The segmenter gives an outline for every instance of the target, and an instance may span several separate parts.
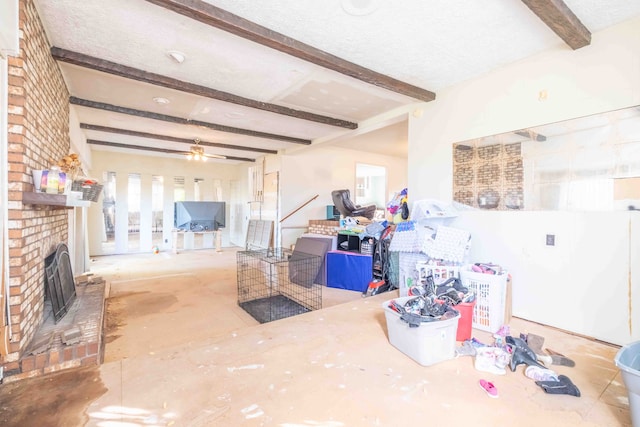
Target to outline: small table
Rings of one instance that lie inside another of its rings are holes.
[[[221,252],[221,230],[199,231],[190,231],[175,229],[172,232],[172,247],[173,253],[178,254],[180,249],[179,240],[179,236],[182,236],[182,250],[191,250],[195,249],[195,234],[202,235],[203,243],[200,249],[213,248],[213,241],[215,237],[215,246],[216,252]]]

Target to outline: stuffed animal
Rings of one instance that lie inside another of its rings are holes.
[[[393,222],[397,223],[408,220],[409,216],[408,199],[408,192],[406,188],[399,193],[395,193],[393,198],[387,205],[387,209],[390,214],[393,215]]]

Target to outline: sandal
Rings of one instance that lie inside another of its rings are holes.
[[[482,378],[479,382],[480,387],[483,388],[489,397],[493,398],[497,398],[498,396],[498,392],[495,386],[490,382],[483,379]]]

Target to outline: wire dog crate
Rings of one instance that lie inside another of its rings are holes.
[[[245,251],[237,252],[237,269],[238,305],[258,321],[264,323],[304,313],[322,308],[322,286],[314,283],[321,265],[321,257],[316,255],[302,253],[280,248]]]

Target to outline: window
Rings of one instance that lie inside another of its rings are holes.
[[[163,217],[164,211],[163,207],[164,199],[164,193],[163,176],[154,176],[152,178],[152,237],[154,246],[162,247],[163,229]]]
[[[194,181],[194,201],[202,201],[204,200],[203,196],[204,190],[204,179],[202,178],[195,178]]]
[[[140,174],[129,174],[128,179],[128,191],[127,195],[128,203],[128,251],[131,252],[131,251],[135,252],[140,250],[140,211],[141,189],[141,178]]]
[[[174,177],[174,201],[185,201],[186,194],[185,193],[185,178],[183,177]]]
[[[115,237],[116,215],[116,172],[105,172],[103,176],[103,199],[102,206],[104,229],[102,244],[103,253],[115,253]]]

